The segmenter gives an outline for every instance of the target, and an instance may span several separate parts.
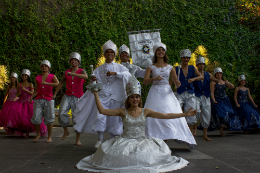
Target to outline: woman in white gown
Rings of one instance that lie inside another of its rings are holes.
[[[182,158],[173,156],[171,156],[171,151],[165,142],[161,139],[146,137],[145,134],[145,126],[147,117],[165,119],[169,119],[190,116],[194,116],[197,112],[189,110],[185,113],[173,114],[174,113],[166,114],[155,112],[150,109],[141,108],[141,84],[133,76],[126,85],[128,98],[125,103],[126,109],[121,108],[113,110],[111,109],[104,109],[99,99],[97,92],[93,92],[96,100],[96,104],[99,112],[108,116],[119,116],[122,118],[124,126],[123,134],[112,139],[106,141],[102,143],[94,154],[84,158],[76,165],[78,169],[81,169],[96,172],[106,172],[129,173],[140,173],[147,172],[151,173],[164,172],[180,169],[187,166],[188,162]],[[153,128],[158,129],[158,126]]]
[[[169,77],[171,77],[177,87],[179,87],[180,83],[177,79],[175,70],[172,66],[167,63],[168,59],[166,55],[166,45],[162,43],[156,43],[153,48],[154,54],[154,64],[149,66],[146,71],[146,74],[143,83],[148,84],[153,83],[150,89],[147,97],[146,102],[144,107],[151,109],[157,112],[166,113],[182,113],[182,109],[169,84]],[[173,139],[179,143],[187,143],[191,149],[196,146],[196,142],[188,126],[185,118],[181,117],[181,118],[167,120],[159,119],[147,118],[146,130],[146,137],[152,137],[159,138],[163,140]],[[153,128],[157,126],[159,128]],[[152,75],[152,78],[149,77]]]

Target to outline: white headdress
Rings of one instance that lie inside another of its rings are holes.
[[[198,57],[196,60],[196,65],[202,63],[206,64],[205,63],[205,58],[203,57]]]
[[[110,40],[108,40],[103,46],[103,54],[105,54],[106,50],[111,49],[115,52],[116,55],[117,51],[117,47],[116,44],[115,44]]]
[[[246,79],[245,75],[240,75],[239,77],[238,75],[238,80],[241,81],[246,80]]]
[[[130,54],[130,50],[124,43],[119,49],[119,57],[123,51],[124,52],[128,53],[129,56]]]
[[[31,72],[27,69],[23,69],[22,72],[22,74],[26,74],[26,75],[30,76]]]
[[[133,94],[137,94],[141,96],[141,85],[139,81],[134,77],[134,76],[133,74],[127,83],[126,88],[127,97],[133,95]]]
[[[81,58],[80,54],[76,52],[72,52],[69,56],[69,63],[71,59],[74,58],[78,60],[79,62],[79,67],[81,63]]]
[[[190,57],[191,59],[191,51],[188,49],[184,49],[180,51],[180,58],[183,57]]]
[[[153,47],[153,52],[155,53],[158,48],[160,47],[164,48],[164,49],[166,53],[166,45],[160,42],[157,42]]]
[[[43,65],[47,65],[50,69],[51,68],[51,64],[48,60],[44,60],[42,61],[41,62],[41,66]]]
[[[91,71],[91,77],[94,76],[95,76],[93,72],[93,65],[90,65]]]
[[[14,77],[18,79],[18,77],[17,73],[13,72],[11,73],[11,77]]]
[[[214,69],[214,75],[218,72],[223,73],[221,68],[219,67],[218,67]]]

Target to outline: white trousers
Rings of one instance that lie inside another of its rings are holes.
[[[196,105],[197,112],[196,117],[198,121],[200,119],[201,126],[204,128],[208,128],[210,124],[211,116],[211,106],[210,97],[207,98],[205,95],[203,95],[199,97],[196,97],[197,101],[197,107]]]

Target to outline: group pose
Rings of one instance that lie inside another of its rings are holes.
[[[197,129],[196,124],[200,123],[199,129],[203,129],[203,140],[212,141],[207,135],[207,131],[219,128],[221,136],[225,136],[223,128],[245,132],[249,129],[260,127],[260,114],[246,85],[246,79],[244,75],[239,76],[239,84],[236,88],[233,84],[223,78],[222,68],[217,67],[214,71],[214,75],[204,71],[205,65],[205,60],[202,56],[196,59],[196,67],[188,64],[192,54],[189,49],[185,49],[180,52],[181,65],[175,68],[168,63],[167,50],[166,45],[162,43],[156,43],[153,48],[154,53],[153,64],[144,69],[129,63],[130,50],[124,43],[119,49],[120,64],[114,62],[118,47],[110,40],[103,45],[103,52],[106,62],[92,71],[90,83],[87,91],[83,94],[83,86],[88,77],[86,71],[80,67],[81,63],[81,57],[79,53],[73,51],[69,56],[70,69],[66,70],[60,82],[54,74],[50,74],[51,65],[48,60],[43,60],[40,66],[42,73],[36,77],[35,88],[31,82],[29,69],[23,69],[21,83],[18,82],[18,76],[15,72],[11,74],[11,82],[7,89],[6,100],[0,113],[0,126],[4,128],[8,134],[15,133],[29,137],[29,133],[35,132],[36,136],[33,141],[37,142],[41,136],[48,134],[47,143],[52,142],[52,129],[55,116],[54,111],[54,100],[64,83],[66,83],[66,92],[62,98],[57,119],[65,131],[61,139],[65,140],[70,133],[68,129],[69,119],[68,113],[71,108],[76,138],[76,145],[82,145],[80,141],[80,134],[84,132],[98,135],[98,139],[95,145],[97,149],[96,153],[81,160],[77,165],[77,169],[106,172],[113,171],[123,172],[127,170],[131,172],[145,171],[156,172],[165,172],[179,169],[187,165],[188,161],[171,155],[171,151],[165,142],[170,139],[178,143],[186,143],[192,149],[197,145],[194,138]],[[143,78],[143,85],[152,84],[143,109],[141,95],[141,84],[135,77]],[[234,97],[236,105],[232,105],[226,93],[226,88],[235,89]],[[104,142],[103,135],[107,131],[110,135],[110,139]],[[172,83],[177,89],[176,93],[172,91]],[[53,87],[56,89],[53,95]]]

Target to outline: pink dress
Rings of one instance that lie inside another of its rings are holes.
[[[8,98],[4,104],[1,112],[0,113],[0,127],[4,127],[4,128],[7,133],[7,134],[11,134],[19,130],[20,124],[20,117],[18,112],[19,108],[19,104],[18,101],[13,102],[12,100],[14,100],[16,96],[17,92],[17,89],[10,89],[9,93],[9,97]]]
[[[22,89],[21,84],[20,87],[21,94],[18,101],[19,103],[19,112],[21,124],[20,126],[20,130],[22,133],[25,132],[29,131],[30,133],[35,132],[35,128],[33,124],[31,123],[31,119],[33,115],[33,100],[30,104],[29,100],[31,96],[31,95]],[[40,135],[42,136],[46,136],[47,132],[47,128],[45,124],[44,126],[44,121],[42,121],[42,123],[40,125]],[[25,87],[25,89],[30,90],[30,87]]]

